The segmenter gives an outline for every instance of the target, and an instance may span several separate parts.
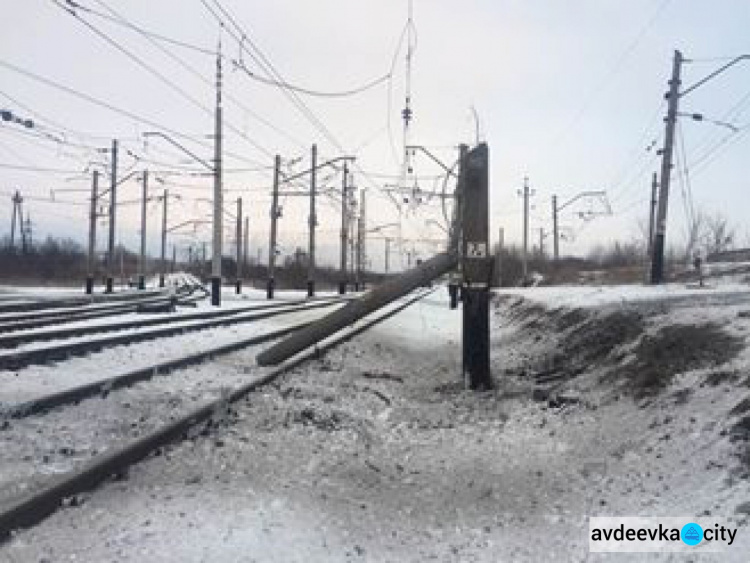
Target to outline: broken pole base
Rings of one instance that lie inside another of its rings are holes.
[[[489,287],[465,287],[463,293],[463,337],[462,341],[463,355],[463,368],[464,380],[467,387],[473,390],[487,390],[493,387],[490,369],[489,326]]]

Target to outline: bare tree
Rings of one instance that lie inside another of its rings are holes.
[[[687,241],[685,249],[685,262],[691,262],[694,254],[700,242],[705,239],[707,228],[707,216],[704,212],[699,210],[694,216],[692,221],[689,222],[687,232]]]
[[[735,237],[735,228],[729,224],[729,219],[723,214],[718,212],[711,215],[705,215],[705,227],[703,235],[703,245],[707,256],[728,250],[732,247]]]

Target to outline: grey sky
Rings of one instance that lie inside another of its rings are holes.
[[[447,162],[455,158],[454,145],[475,140],[472,105],[478,112],[480,135],[491,147],[492,228],[505,227],[506,241],[520,241],[521,205],[516,193],[526,174],[536,192],[531,223],[535,242],[539,227],[550,228],[550,196],[555,192],[563,201],[582,190],[607,189],[615,215],[585,223],[570,213],[561,220],[578,234],[563,250],[581,252],[598,242],[637,236],[636,220],[645,216],[651,175],[662,139],[663,99],[675,47],[695,62],[685,65],[684,85],[691,84],[733,56],[750,53],[750,4],[745,0],[655,0],[477,1],[414,0],[415,46],[412,71],[412,142],[426,145]],[[393,59],[407,16],[407,0],[221,1],[288,82],[321,91],[346,90],[385,75],[395,59],[393,79],[351,99],[299,97],[330,131],[338,144],[359,158],[354,182],[368,191],[369,226],[401,221],[406,238],[440,238],[441,231],[426,221],[442,217],[438,205],[403,206],[401,217],[377,186],[398,181],[379,176],[400,174],[389,137],[389,120],[393,144],[401,147],[405,73],[405,43]],[[50,1],[2,0],[7,22],[0,40],[0,60],[88,94],[181,133],[203,138],[204,146],[185,140],[192,150],[210,160],[215,60],[211,56],[157,42],[188,66],[187,70],[139,33],[79,9],[77,14],[169,81],[160,80]],[[227,204],[241,192],[250,211],[253,249],[267,246],[270,169],[276,152],[288,160],[308,155],[310,143],[317,142],[325,159],[341,152],[293,106],[280,89],[254,81],[226,62],[227,168],[265,167],[260,172],[226,174]],[[199,169],[166,143],[152,138],[145,147],[139,133],[157,128],[80,100],[0,65],[0,106],[26,116],[31,109],[40,129],[56,136],[66,128],[91,136],[66,135],[66,142],[106,147],[114,136],[142,159]],[[733,134],[726,128],[683,120],[682,126],[695,206],[728,214],[744,234],[749,229],[743,207],[749,185],[743,170],[748,128]],[[200,0],[119,1],[81,0],[80,4],[106,14],[110,6],[130,22],[175,39],[213,51],[219,36],[219,25]],[[683,109],[746,127],[750,122],[750,63],[737,65],[683,100]],[[96,152],[23,134],[16,125],[0,124],[0,163],[81,171]],[[25,195],[48,198],[50,188],[86,188],[90,180],[65,173],[1,170],[0,216],[10,217],[10,190],[21,189]],[[28,200],[38,234],[68,234],[84,241],[87,207]],[[210,197],[210,179],[173,177],[185,199],[175,205],[174,223],[207,214],[207,205],[193,198]],[[287,197],[280,229],[282,251],[305,245],[306,200]],[[339,218],[333,201],[321,200],[321,238],[328,248],[322,257],[334,260]],[[675,180],[667,243],[682,240],[685,224],[680,182]],[[138,226],[136,205],[124,207],[118,237],[135,248]],[[441,172],[423,156],[414,159],[415,172],[429,177]],[[240,47],[226,31],[222,35],[224,55],[237,60]],[[369,250],[376,266],[382,266],[382,241],[373,241]],[[160,168],[155,162],[136,162],[124,153],[120,166]],[[121,199],[130,200],[140,195],[136,184],[126,184]],[[156,234],[159,209],[151,204],[149,229]],[[70,192],[60,197],[85,203],[86,192]],[[255,62],[244,56],[247,67],[261,74]],[[426,178],[419,186],[431,190],[434,184]],[[208,239],[208,229],[195,233],[199,239]]]

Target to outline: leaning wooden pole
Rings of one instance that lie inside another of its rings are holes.
[[[262,366],[276,365],[290,358],[305,349],[317,343],[365,316],[387,305],[417,288],[455,268],[458,262],[455,253],[441,253],[426,261],[414,269],[408,271],[368,292],[361,297],[293,334],[289,337],[259,354],[256,359],[258,364]]]

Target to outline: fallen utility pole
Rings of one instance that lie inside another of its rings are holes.
[[[392,302],[433,279],[455,268],[457,261],[455,255],[442,252],[414,269],[407,272],[392,280],[388,281],[334,312],[296,332],[286,339],[260,353],[256,358],[259,365],[263,366],[276,365],[290,358],[308,347],[317,343],[358,320]]]

